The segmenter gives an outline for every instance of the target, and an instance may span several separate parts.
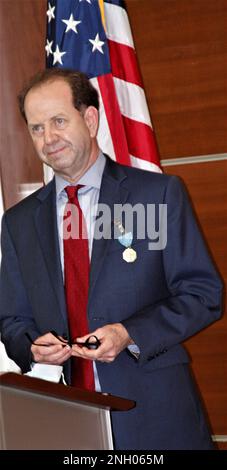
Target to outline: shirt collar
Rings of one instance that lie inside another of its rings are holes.
[[[100,190],[102,177],[106,161],[106,159],[102,152],[100,151],[99,155],[96,161],[78,181],[76,184],[81,184],[85,186],[86,186],[86,188],[82,188],[82,190],[86,191],[91,188],[96,188]],[[56,193],[57,198],[60,196],[63,191],[65,187],[70,185],[70,183],[59,175],[55,175]]]

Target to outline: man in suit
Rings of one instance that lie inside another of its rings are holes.
[[[112,412],[114,446],[118,449],[211,449],[212,444],[197,391],[190,375],[188,354],[180,343],[220,317],[221,283],[206,249],[184,188],[177,177],[152,173],[119,165],[103,154],[97,144],[98,114],[98,96],[90,83],[82,74],[60,69],[51,69],[40,73],[31,80],[19,97],[21,111],[40,159],[54,169],[55,177],[50,183],[7,211],[2,221],[2,260],[0,294],[1,331],[8,355],[26,372],[33,362],[39,363],[63,365],[67,383],[71,383],[70,363],[73,357],[93,361],[96,389],[135,400],[137,407],[127,412]],[[91,334],[96,336],[102,344],[95,350],[90,350],[77,344],[66,346],[50,332],[54,329],[61,337],[70,339],[64,284],[64,254],[61,218],[67,201],[65,186],[81,184],[79,202],[86,221],[91,262],[87,311],[89,333],[76,339],[80,342],[85,341]],[[126,204],[132,207],[139,203],[143,207],[146,215],[149,205],[156,208],[167,205],[167,241],[161,246],[149,245],[150,240],[147,234],[142,238],[137,236],[136,222],[126,234],[123,220],[119,221],[114,208]],[[98,218],[98,208],[94,218],[88,216],[88,211],[98,203],[108,206],[113,217],[107,229],[112,236],[96,237]],[[25,334],[29,334],[35,344],[31,346]]]

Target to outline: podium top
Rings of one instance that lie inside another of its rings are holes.
[[[126,411],[135,407],[135,401],[119,397],[104,393],[80,389],[39,379],[13,373],[5,373],[0,376],[0,386],[15,388],[31,392],[35,394],[39,394],[48,396],[62,400],[77,402],[114,411]]]

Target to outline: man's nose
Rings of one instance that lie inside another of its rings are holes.
[[[53,130],[51,126],[46,126],[44,130],[44,140],[45,144],[49,145],[53,143],[56,139],[56,135]]]

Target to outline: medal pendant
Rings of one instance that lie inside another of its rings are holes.
[[[137,254],[135,250],[131,248],[126,248],[128,249],[125,249],[122,256],[123,256],[124,261],[129,262],[127,263],[131,263],[134,262],[137,258]]]

